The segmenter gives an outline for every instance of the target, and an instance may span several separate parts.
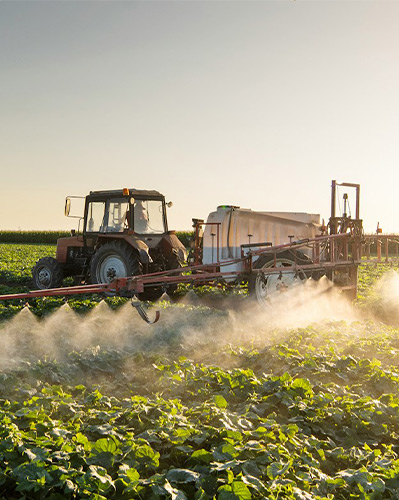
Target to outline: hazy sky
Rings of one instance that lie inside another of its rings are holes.
[[[169,228],[189,229],[192,217],[204,218],[220,204],[233,204],[252,209],[315,212],[329,218],[331,179],[362,183],[362,216],[367,230],[374,230],[378,220],[385,231],[398,231],[399,141],[399,1],[142,1],[40,2],[0,1],[0,162],[1,174],[0,229],[54,229],[75,227],[75,220],[63,217],[65,195],[85,195],[91,190],[130,187],[159,190],[175,203],[169,211]]]

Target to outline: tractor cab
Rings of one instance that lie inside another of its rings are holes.
[[[156,191],[141,191],[130,189],[115,191],[101,191],[91,192],[86,198],[84,221],[83,235],[86,236],[98,235],[110,233],[126,233],[130,234],[135,233],[142,235],[153,234],[162,234],[168,232],[166,213],[166,206],[164,196]]]

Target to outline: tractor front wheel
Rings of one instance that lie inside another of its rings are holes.
[[[63,278],[63,271],[62,267],[59,262],[55,259],[51,257],[44,257],[39,260],[34,267],[32,272],[33,276],[33,284],[35,289],[43,290],[53,288],[58,288],[62,286]]]

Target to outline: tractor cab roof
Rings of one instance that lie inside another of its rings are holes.
[[[126,194],[126,189],[113,190],[95,191],[90,191],[89,196],[92,197],[107,198],[128,196],[147,199],[164,199],[164,195],[157,191],[153,190],[140,190],[132,188],[128,188],[129,194]]]

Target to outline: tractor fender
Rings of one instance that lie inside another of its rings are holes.
[[[166,255],[170,254],[175,255],[178,260],[181,264],[185,262],[187,258],[187,253],[185,248],[176,235],[174,231],[170,231],[163,236],[161,244],[164,254]]]
[[[149,248],[147,244],[142,240],[134,235],[124,234],[119,235],[113,234],[108,234],[100,236],[98,243],[102,244],[106,241],[113,240],[124,241],[135,250],[142,264],[149,264],[153,262],[153,261],[149,253]]]
[[[140,261],[144,264],[149,264],[153,262],[153,261],[147,250],[139,248],[137,250],[139,254]]]
[[[127,243],[135,249],[136,249],[139,255],[140,261],[144,264],[149,264],[153,262],[149,252],[149,248],[147,244],[145,242],[138,238],[132,235],[127,235],[123,238]]]

